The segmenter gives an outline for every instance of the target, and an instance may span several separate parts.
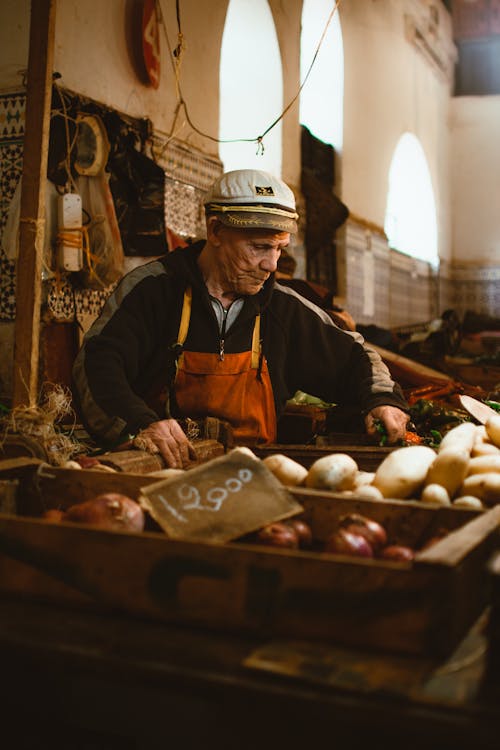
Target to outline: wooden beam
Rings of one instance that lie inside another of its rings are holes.
[[[13,385],[13,406],[37,404],[40,316],[42,283],[41,276],[45,229],[45,191],[48,153],[55,22],[55,0],[32,0],[31,9],[26,109],[19,238],[19,253],[17,264],[16,310]]]

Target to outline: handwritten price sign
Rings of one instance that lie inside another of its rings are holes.
[[[254,458],[242,449],[235,449],[228,454],[188,471],[183,475],[142,488],[141,504],[171,538],[201,541],[226,542],[255,530],[266,524],[300,513],[302,508],[260,460]]]

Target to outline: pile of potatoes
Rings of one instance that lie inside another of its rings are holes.
[[[286,486],[302,486],[339,492],[346,496],[374,500],[387,498],[420,500],[428,503],[480,509],[500,502],[500,414],[489,418],[484,426],[465,422],[450,430],[443,438],[437,451],[427,446],[417,445],[396,449],[387,455],[375,473],[360,471],[354,459],[345,453],[334,453],[324,456],[313,463],[309,470],[293,460],[281,454],[274,454],[264,459],[265,466]]]

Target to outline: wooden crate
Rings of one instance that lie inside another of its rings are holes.
[[[451,357],[445,357],[445,363],[447,368],[454,377],[462,382],[481,387],[487,392],[494,390],[500,383],[500,367],[492,364],[477,364],[472,362],[468,363]]]
[[[485,682],[489,690],[493,689],[497,696],[500,696],[500,551],[495,551],[488,563],[488,569],[490,577],[491,589],[491,609],[488,624],[488,648],[486,664]]]
[[[303,638],[392,652],[445,656],[454,649],[487,603],[486,561],[495,545],[500,516],[500,505],[485,511],[426,506],[415,501],[373,501],[347,499],[320,491],[297,489],[291,493],[302,505],[318,544],[334,529],[341,514],[358,511],[385,524],[390,541],[419,546],[443,527],[451,532],[443,540],[418,555],[412,564],[327,555],[318,551],[286,551],[237,542],[221,545],[169,540],[162,532],[150,530],[140,534],[104,531],[71,524],[56,524],[34,517],[43,509],[66,506],[112,489],[137,498],[142,487],[156,479],[150,477],[52,468],[13,461],[0,466],[0,478],[18,478],[21,490],[17,508],[25,516],[0,515],[0,590],[9,594],[60,602],[101,611],[119,611],[143,618],[274,637]]]

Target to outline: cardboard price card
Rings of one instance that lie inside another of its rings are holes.
[[[205,463],[178,476],[141,488],[140,504],[151,515],[171,538],[195,541],[227,542],[275,521],[295,515],[303,510],[301,506],[258,458],[254,457],[248,450],[236,448],[224,456]]]

